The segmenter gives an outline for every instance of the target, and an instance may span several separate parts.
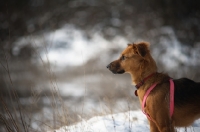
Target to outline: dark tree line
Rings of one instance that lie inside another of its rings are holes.
[[[8,41],[11,43],[15,40],[20,36],[26,35],[32,33],[38,32],[44,30],[49,30],[57,28],[66,23],[70,23],[74,24],[83,28],[92,28],[95,24],[100,24],[104,27],[112,26],[110,23],[109,18],[112,17],[115,12],[119,12],[120,17],[119,17],[122,21],[129,20],[136,24],[137,14],[140,14],[150,12],[154,12],[160,15],[164,20],[164,24],[173,26],[175,29],[182,30],[187,34],[187,32],[192,31],[195,37],[191,38],[187,36],[189,40],[182,40],[191,43],[194,41],[199,41],[199,35],[200,29],[198,25],[200,18],[200,1],[182,0],[124,0],[83,0],[42,0],[5,0],[0,3],[0,38],[1,44]]]

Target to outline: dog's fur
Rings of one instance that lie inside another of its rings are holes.
[[[191,125],[196,119],[200,118],[200,83],[197,83],[189,79],[185,78],[178,79],[174,80],[175,89],[174,100],[174,112],[171,118],[169,115],[169,76],[165,74],[157,72],[157,67],[155,62],[150,53],[149,47],[149,43],[145,42],[141,42],[134,44],[128,44],[127,48],[122,52],[120,58],[110,63],[107,68],[115,74],[129,73],[131,75],[133,84],[137,84],[143,80],[146,77],[153,73],[156,73],[152,77],[145,81],[145,82],[137,91],[140,102],[141,103],[144,95],[147,90],[155,82],[159,84],[152,90],[147,99],[146,102],[145,112],[150,115],[151,119],[149,120],[150,124],[150,132],[173,132],[175,131],[174,127],[183,127]]]

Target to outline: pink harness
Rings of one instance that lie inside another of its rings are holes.
[[[172,117],[174,110],[174,83],[172,79],[168,80],[170,81],[170,117]],[[151,91],[152,90],[156,87],[157,83],[156,83],[152,85],[146,92],[143,99],[142,104],[142,110],[143,112],[147,117],[148,118],[151,120],[151,117],[146,113],[145,113],[144,109],[146,104],[146,100],[148,96]]]

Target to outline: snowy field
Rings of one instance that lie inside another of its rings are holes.
[[[80,122],[74,125],[70,126],[66,126],[59,129],[53,132],[147,132],[149,131],[149,127],[148,122],[145,115],[140,111],[128,111],[130,112],[116,114],[103,116],[97,116],[92,118],[88,120],[82,120],[82,122]],[[200,132],[200,120],[197,120],[191,127],[185,128],[177,128],[177,132]]]

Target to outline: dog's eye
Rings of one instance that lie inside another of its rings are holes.
[[[123,56],[122,55],[121,60],[125,60],[126,58],[127,57]]]

